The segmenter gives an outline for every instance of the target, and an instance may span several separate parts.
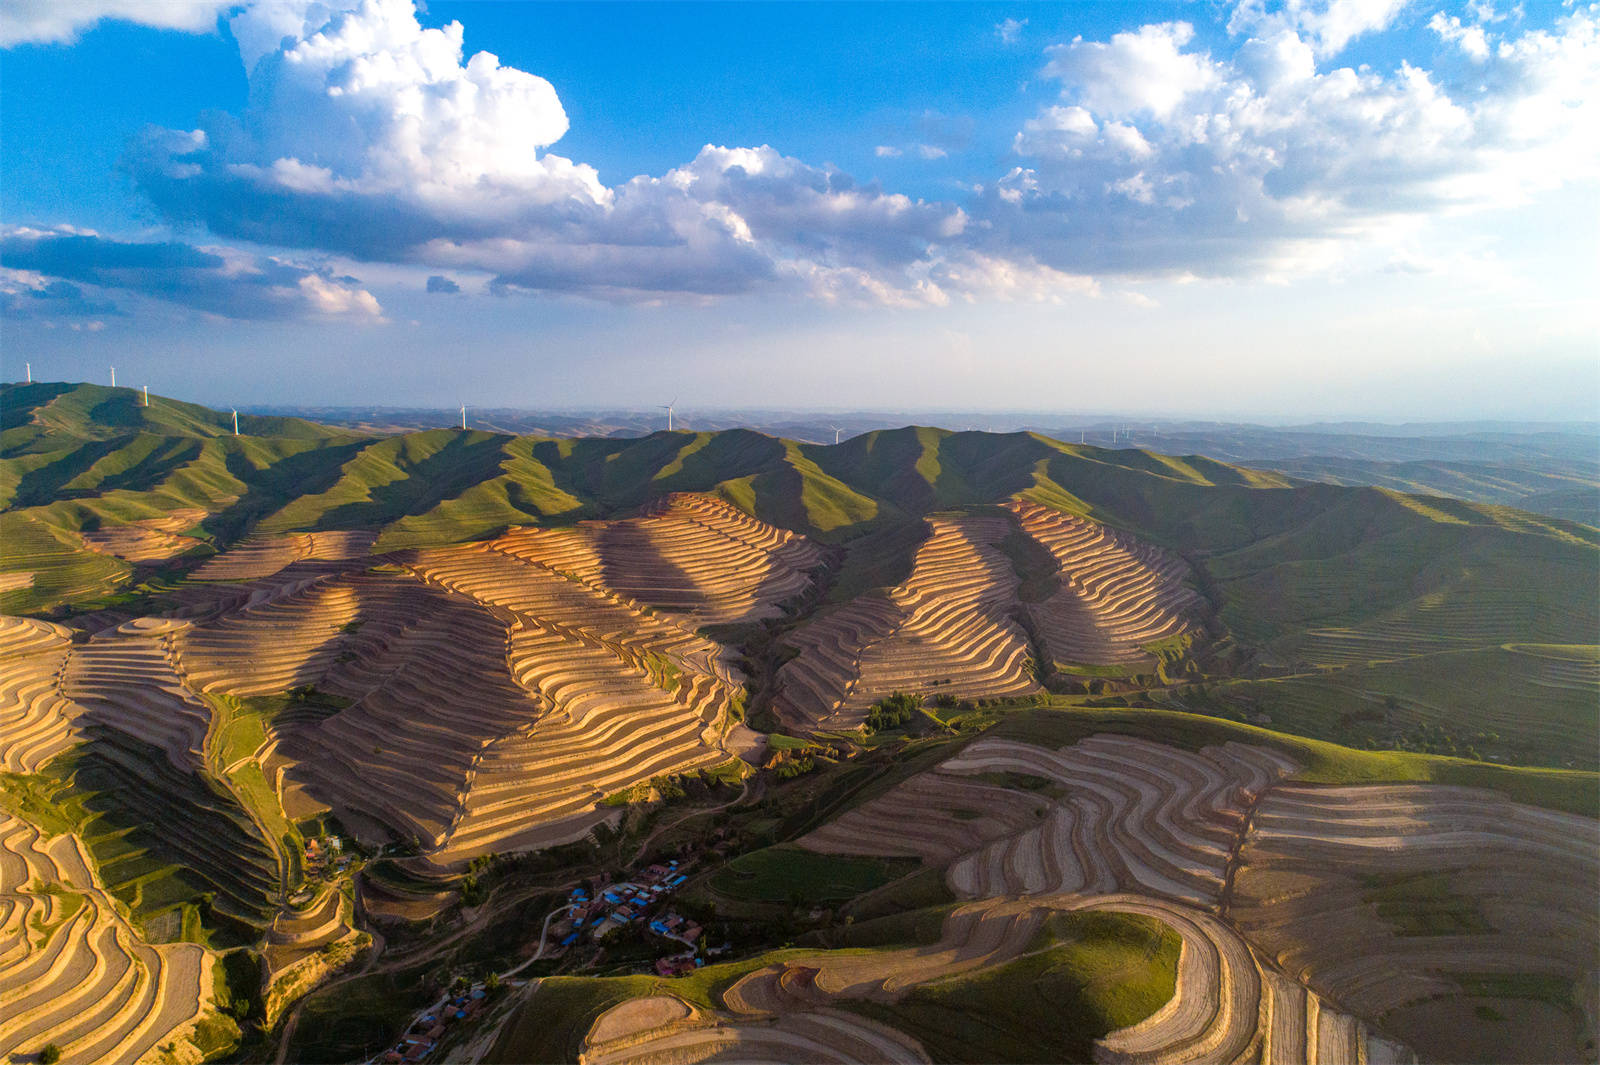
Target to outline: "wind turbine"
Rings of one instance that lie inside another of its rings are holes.
[[[835,445],[839,444],[842,431],[841,427],[831,426],[831,427],[835,433]]]
[[[111,387],[116,388],[115,366],[110,366],[110,379]]]
[[[461,427],[462,431],[467,429],[467,422],[466,405],[463,403],[460,408]]]
[[[31,384],[31,362],[29,363],[25,363],[26,371],[26,383]]]
[[[233,427],[233,432],[236,437],[240,435],[239,431],[238,414],[236,409],[232,409]]]
[[[150,407],[149,399],[148,384],[143,387],[143,407]]]
[[[673,431],[673,411],[676,398],[663,407],[667,412],[668,422],[667,430],[670,432]]]

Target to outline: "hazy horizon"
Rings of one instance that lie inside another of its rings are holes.
[[[7,79],[0,110],[0,284],[7,376],[104,381],[111,364],[125,381],[209,403],[647,408],[676,397],[712,408],[795,402],[815,408],[1042,409],[1268,421],[1590,420],[1600,408],[1600,278],[1592,222],[1600,161],[1600,13],[1594,6],[1409,0],[1205,3],[820,5],[585,4],[386,0],[178,0],[148,5],[8,0],[0,29]]]

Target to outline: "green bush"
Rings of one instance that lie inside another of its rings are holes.
[[[883,730],[902,726],[911,721],[913,717],[921,711],[923,701],[921,696],[897,691],[872,706],[866,720],[866,728],[869,733],[875,733]]]
[[[61,1060],[61,1049],[54,1043],[50,1043],[43,1047],[38,1056],[38,1060],[44,1065],[54,1065]]]

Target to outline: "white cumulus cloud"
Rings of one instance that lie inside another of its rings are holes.
[[[1339,52],[1352,40],[1365,34],[1386,29],[1412,0],[1258,0],[1242,0],[1235,8],[1229,22],[1229,31],[1260,37],[1273,35],[1284,30],[1295,32],[1309,42],[1320,56],[1332,56]]]
[[[1319,68],[1313,43],[1281,25],[1241,43],[1231,59],[1194,48],[1188,26],[1152,25],[1101,44],[1077,41],[1050,49],[1046,73],[1060,81],[1060,99],[1026,121],[1014,142],[1022,165],[985,189],[971,210],[986,236],[1069,272],[1226,275],[1274,272],[1296,262],[1325,264],[1332,244],[1361,240],[1399,219],[1519,203],[1546,189],[1600,175],[1600,17],[1592,6],[1563,16],[1551,27],[1493,40],[1493,48],[1479,48],[1475,36],[1444,33],[1473,62],[1431,72],[1404,62],[1390,74],[1346,67]]]
[[[250,104],[240,116],[210,116],[199,130],[148,130],[124,160],[139,187],[173,220],[202,222],[217,234],[274,245],[317,248],[366,259],[480,270],[496,275],[495,287],[570,291],[612,298],[653,297],[665,293],[718,294],[864,272],[888,289],[918,285],[909,270],[928,259],[932,243],[959,235],[966,218],[957,207],[925,203],[858,182],[836,168],[811,166],[768,147],[705,147],[694,160],[659,177],[642,176],[608,188],[592,167],[547,150],[565,134],[569,121],[552,84],[536,75],[505,66],[485,51],[468,56],[461,24],[421,27],[411,0],[282,0],[248,7],[231,22],[250,76]],[[918,144],[917,154],[931,159],[943,148]]]

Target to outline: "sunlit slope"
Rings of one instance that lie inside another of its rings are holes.
[[[1587,1037],[1583,1016],[1593,960],[1597,822],[1590,816],[1515,803],[1508,794],[1561,801],[1551,782],[1592,812],[1593,774],[1503,769],[1446,759],[1364,753],[1183,715],[1128,711],[1117,717],[1044,713],[1016,715],[929,770],[903,779],[799,840],[800,847],[834,856],[912,856],[941,872],[960,898],[1049,898],[1060,892],[1141,898],[1178,917],[1174,904],[1225,917],[1227,933],[1212,937],[1217,949],[1239,951],[1234,991],[1260,983],[1261,1007],[1248,1003],[1249,1023],[1289,1037],[1290,1046],[1260,1060],[1358,1060],[1354,1045],[1332,1054],[1328,1038],[1349,1039],[1353,1029],[1318,1032],[1330,1009],[1306,1009],[1307,990],[1435,1060],[1577,1060]],[[1192,1051],[1169,1060],[1214,1060]],[[1459,783],[1376,783],[1386,779]]]
[[[0,385],[0,404],[5,410],[0,426],[6,431],[27,427],[40,437],[60,436],[108,440],[135,432],[170,437],[214,437],[233,434],[232,413],[154,395],[146,406],[141,389],[115,388],[83,383],[37,383]],[[344,431],[296,418],[239,414],[239,430],[246,435],[320,439],[350,435]]]
[[[1592,643],[1600,624],[1593,574],[1599,532],[1590,527],[1491,505],[1402,495],[1388,490],[1306,484],[1205,459],[1071,445],[1032,434],[957,433],[924,427],[869,433],[835,446],[795,444],[748,431],[658,433],[639,439],[536,439],[443,428],[386,438],[355,438],[287,419],[243,419],[241,438],[219,428],[226,415],[156,397],[144,408],[134,390],[36,384],[0,392],[7,426],[0,454],[0,497],[8,500],[6,548],[0,564],[0,609],[17,614],[104,597],[134,582],[133,566],[82,547],[78,533],[198,508],[207,513],[186,535],[221,548],[246,536],[368,529],[378,551],[484,539],[510,528],[626,515],[674,491],[712,494],[773,525],[848,548],[838,583],[857,593],[906,580],[917,545],[916,519],[941,510],[1022,499],[1094,522],[1203,568],[1204,593],[1232,634],[1279,662],[1332,665],[1510,642]]]
[[[79,842],[70,836],[48,837],[26,822],[0,812],[0,929],[7,947],[0,954],[0,988],[8,1006],[0,1020],[0,1052],[15,1060],[30,1056],[26,1052],[53,1042],[67,1061],[90,1063],[155,1060],[158,1044],[171,1054],[179,1043],[205,1043],[197,1028],[214,1008],[212,971],[216,956],[194,943],[151,945],[127,921],[92,870]],[[205,1050],[185,1045],[183,1060],[198,1060]]]

